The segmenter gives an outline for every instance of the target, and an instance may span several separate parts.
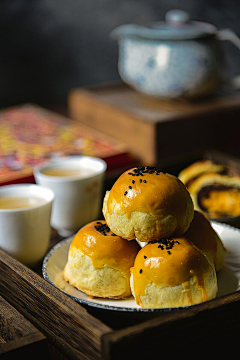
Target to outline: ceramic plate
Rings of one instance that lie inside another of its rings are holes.
[[[148,312],[165,311],[170,309],[144,309],[137,305],[133,297],[126,300],[115,300],[100,298],[90,298],[84,293],[78,290],[63,280],[62,272],[67,261],[68,252],[73,236],[58,243],[46,256],[43,262],[43,277],[53,285],[68,295],[77,302],[91,306],[111,310],[133,312]],[[218,280],[218,292],[217,297],[223,296],[239,290],[240,282],[240,230],[223,224],[212,222],[212,225],[221,238],[227,250],[223,267],[217,274]]]

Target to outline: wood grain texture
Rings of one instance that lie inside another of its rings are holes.
[[[129,112],[124,113],[120,107],[106,103],[94,97],[94,95],[89,92],[76,90],[71,92],[69,96],[69,107],[70,117],[83,123],[107,134],[125,143],[135,157],[139,158],[147,164],[152,165],[155,163],[156,153],[156,142],[155,135],[156,123],[150,123],[146,122]]]
[[[114,331],[109,327],[95,317],[90,315],[87,311],[60,291],[45,281],[35,273],[8,255],[0,249],[0,294],[38,328],[48,339],[51,343],[67,357],[71,359],[97,359],[112,360],[137,358],[139,360],[148,358],[149,354],[154,354],[159,351],[164,354],[170,351],[170,355],[179,356],[179,349],[190,354],[201,353],[209,353],[209,346],[214,345],[214,356],[221,354],[222,349],[226,350],[238,340],[240,329],[240,292],[236,292],[190,308],[161,313],[154,318]],[[39,343],[36,338],[32,325],[28,325],[28,329],[23,329],[21,325],[17,325],[17,330],[3,336],[8,339],[15,338],[16,344],[19,340],[18,334],[30,332],[29,337],[25,337],[25,341],[34,340]],[[11,311],[5,303],[2,313],[11,318]],[[18,347],[22,346],[18,342]]]
[[[132,359],[145,360],[152,354],[165,354],[169,356],[178,358],[180,354],[187,354],[193,357],[198,356],[211,357],[211,351],[213,356],[217,357],[222,356],[224,350],[233,355],[234,348],[237,344],[240,331],[240,292],[235,293],[186,309],[172,311],[164,313],[156,318],[126,329],[119,330],[103,336],[104,359],[108,360]]]
[[[124,142],[129,148],[133,155],[146,165],[158,165],[163,166],[165,161],[175,163],[179,155],[187,157],[192,151],[201,149],[212,148],[230,152],[236,155],[240,155],[238,134],[240,130],[240,92],[223,92],[213,97],[193,102],[181,101],[163,101],[149,98],[136,92],[120,82],[118,83],[101,85],[97,86],[92,85],[84,88],[73,89],[69,94],[68,101],[69,116],[78,121]]]
[[[33,343],[40,342],[47,338],[28,321],[14,308],[8,303],[0,296],[0,355],[14,350],[24,346],[28,346]]]
[[[4,354],[6,359],[7,358],[11,359],[14,357],[10,357],[15,353],[19,356],[20,354],[29,353],[31,348],[32,350],[32,356],[37,350],[37,349],[44,346],[45,349],[42,351],[45,357],[46,355],[48,350],[47,350],[46,337],[39,332],[34,332],[36,333],[29,334],[29,335],[14,339],[3,344],[0,344],[0,350],[1,360]]]
[[[110,327],[107,326],[89,314],[85,309],[70,298],[47,282],[37,274],[22,264],[0,249],[0,295],[13,306],[38,329],[46,336],[50,342],[64,354],[72,359],[100,359],[102,350],[101,339],[102,335],[112,331]]]

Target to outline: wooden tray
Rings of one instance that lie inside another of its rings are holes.
[[[236,292],[193,307],[158,313],[127,313],[100,309],[81,305],[43,279],[41,275],[41,267],[31,270],[0,249],[0,350],[1,360],[6,355],[27,346],[34,353],[42,353],[39,349],[46,345],[46,339],[56,351],[54,355],[59,354],[69,359],[102,359],[106,360],[131,359],[145,359],[153,354],[177,356],[182,352],[186,352],[192,356],[201,354],[205,356],[213,351],[214,356],[222,355],[224,350],[231,352],[237,350],[240,327],[240,292]],[[201,157],[221,160],[236,169],[240,170],[240,161],[222,153],[211,151],[202,153]],[[52,238],[51,247],[62,239],[54,234]],[[184,163],[176,164],[175,170],[180,171]]]
[[[18,352],[18,356],[20,355],[25,356],[28,352],[34,343],[34,347],[39,350],[44,347],[46,337],[38,330],[28,321],[13,307],[0,296],[0,322],[1,326],[0,337],[0,354],[1,360],[5,355],[5,359],[10,352],[12,356],[16,350]]]
[[[212,148],[224,151],[229,151],[233,154],[240,155],[238,134],[240,130],[240,91],[221,91],[213,97],[193,102],[173,101],[162,101],[143,96],[121,82],[107,84],[93,85],[83,88],[74,89],[69,93],[68,104],[69,116],[78,121],[126,143],[133,154],[145,165],[155,165],[163,161],[176,163],[178,156],[188,156],[189,153],[198,149]]]
[[[151,353],[170,353],[177,356],[181,351],[197,351],[197,354],[209,352],[209,345],[214,346],[214,352],[215,356],[222,353],[223,349],[227,349],[238,337],[240,329],[240,291],[187,309],[176,310],[160,314],[150,319],[138,318],[124,317],[124,313],[116,314],[96,310],[93,315],[90,308],[85,308],[54,287],[33,271],[26,267],[0,249],[0,280],[1,284],[0,295],[27,319],[64,355],[70,359],[126,359],[130,358],[145,359]]]

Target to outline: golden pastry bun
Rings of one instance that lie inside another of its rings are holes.
[[[110,191],[107,191],[103,203],[103,214],[108,225],[114,233],[128,240],[136,239],[146,242],[159,240],[159,238],[171,236],[172,234],[179,235],[183,233],[188,229],[193,217],[193,204],[188,191],[181,181],[175,176],[161,172],[160,170],[154,167],[144,167],[142,166],[125,171],[117,180]]]
[[[193,244],[183,237],[178,238],[164,239],[155,243],[149,243],[140,250],[135,260],[134,266],[131,270],[131,277],[130,282],[133,295],[138,305],[145,308],[168,308],[186,306],[200,303],[215,298],[218,290],[216,273],[214,267],[205,255]]]
[[[64,269],[63,276],[64,280],[68,282],[79,290],[91,296],[119,299],[123,299],[131,296],[130,283],[130,268],[133,266],[135,258],[140,248],[136,241],[130,242],[116,235],[110,230],[105,221],[101,220],[92,222],[81,228],[75,236],[70,246],[67,263]]]
[[[210,160],[203,160],[195,162],[184,169],[179,173],[178,178],[184,183],[187,188],[200,176],[207,173],[220,173],[224,171],[225,171],[225,167],[223,165],[214,163]]]
[[[194,211],[194,217],[187,232],[183,235],[193,243],[207,256],[210,261],[214,264],[216,271],[218,271],[222,268],[224,260],[226,250],[220,238],[216,232],[213,228],[208,218],[203,213],[198,211]]]
[[[189,188],[190,193],[194,204],[194,208],[201,211],[205,212],[210,218],[233,217],[240,216],[240,178],[235,176],[236,177],[231,177],[226,175],[214,174],[209,173],[201,176],[197,180],[193,182]]]

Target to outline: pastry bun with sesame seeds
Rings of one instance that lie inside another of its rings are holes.
[[[67,263],[64,268],[63,275],[64,280],[81,291],[91,296],[118,299],[123,299],[131,296],[130,281],[130,268],[133,266],[135,258],[140,248],[136,241],[130,242],[116,235],[110,230],[105,221],[99,220],[90,223],[81,228],[75,236],[70,246]]]
[[[225,256],[226,250],[219,236],[213,228],[209,220],[204,213],[196,210],[194,212],[194,217],[187,231],[184,235],[187,239],[194,243],[208,258],[215,266],[216,271],[218,271],[222,268]]]
[[[184,237],[163,239],[159,242],[149,243],[140,250],[137,255],[135,260],[134,265],[131,269],[131,276],[130,281],[132,293],[138,305],[144,308],[170,308],[188,306],[201,303],[215,298],[218,290],[216,273],[213,265],[208,259],[197,247]]]
[[[111,230],[116,234],[128,240],[137,239],[144,242],[155,241],[161,238],[173,235],[180,235],[188,229],[193,217],[193,204],[190,196],[184,184],[175,176],[165,173],[154,167],[145,167],[141,166],[129,170],[123,173],[117,180],[112,187],[110,191],[107,191],[103,202],[103,213],[106,221]]]

